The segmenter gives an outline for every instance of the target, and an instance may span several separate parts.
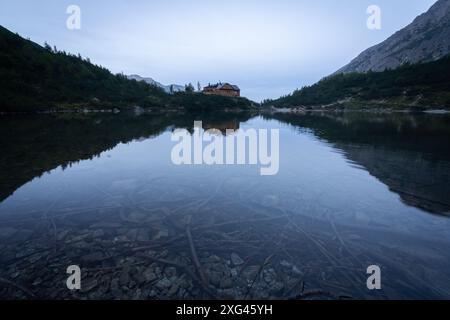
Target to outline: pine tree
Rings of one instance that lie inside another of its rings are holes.
[[[185,85],[185,92],[191,93],[195,91],[195,89],[193,85],[191,84],[193,83],[188,83],[190,84]]]

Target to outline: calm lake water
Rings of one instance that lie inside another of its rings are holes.
[[[450,116],[425,114],[319,113],[305,115],[283,114],[268,116],[226,113],[211,115],[115,115],[109,114],[0,117],[0,279],[0,298],[17,299],[35,297],[45,299],[163,299],[222,298],[233,299],[352,298],[375,299],[450,299]],[[276,128],[280,130],[280,170],[276,176],[260,176],[259,166],[175,166],[171,160],[171,132],[177,128],[192,129],[194,120],[202,120],[205,128]],[[80,266],[82,274],[81,291],[71,291],[66,288],[67,268],[70,264]],[[367,269],[371,264],[381,267],[382,290],[367,290]]]

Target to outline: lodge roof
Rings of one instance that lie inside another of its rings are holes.
[[[230,83],[216,83],[218,84],[210,85],[206,86],[205,89],[217,89],[219,90],[224,89],[226,88],[223,88],[227,86],[232,88],[232,90],[239,91],[240,91],[240,88],[238,86],[229,84]]]

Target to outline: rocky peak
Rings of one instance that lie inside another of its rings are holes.
[[[397,68],[403,64],[408,63],[412,64],[437,60],[450,53],[450,0],[439,0],[425,13],[419,16],[409,25],[396,33],[383,42],[368,49],[361,54],[346,66],[340,69],[337,73],[380,71]]]

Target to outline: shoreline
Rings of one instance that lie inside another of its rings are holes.
[[[134,113],[135,115],[150,114],[163,114],[186,113],[196,114],[199,113],[218,112],[229,113],[241,113],[246,112],[251,113],[260,114],[261,110],[253,108],[251,109],[231,109],[227,108],[210,110],[189,110],[183,107],[177,108],[158,109],[137,107],[129,107],[125,108],[116,108],[96,109],[88,108],[66,109],[51,109],[47,110],[25,111],[1,111],[0,116],[29,115],[43,115],[66,114],[102,114],[100,113],[109,114]]]
[[[270,114],[282,113],[299,114],[313,113],[330,112],[344,112],[348,113],[353,112],[376,113],[408,113],[412,114],[417,113],[431,114],[442,115],[450,114],[450,110],[446,109],[421,109],[417,110],[409,109],[403,109],[381,108],[340,108],[314,108],[310,109],[300,108],[275,108],[271,107],[273,108],[261,110],[261,113]]]
[[[99,109],[92,108],[60,109],[54,109],[30,111],[1,111],[0,116],[29,115],[74,114],[109,114],[132,113],[136,115],[147,114],[162,114],[185,113],[193,113],[191,114],[213,112],[236,113],[248,112],[258,114],[296,114],[319,113],[332,113],[341,112],[350,113],[354,112],[373,113],[406,113],[415,114],[419,113],[437,115],[445,115],[450,114],[450,110],[442,108],[430,109],[403,109],[381,108],[313,108],[309,109],[300,107],[288,108],[263,108],[241,109],[228,109],[228,108],[209,110],[199,110],[193,111],[182,107],[178,108],[162,109],[145,108],[136,106],[134,107],[118,108],[120,107]]]

